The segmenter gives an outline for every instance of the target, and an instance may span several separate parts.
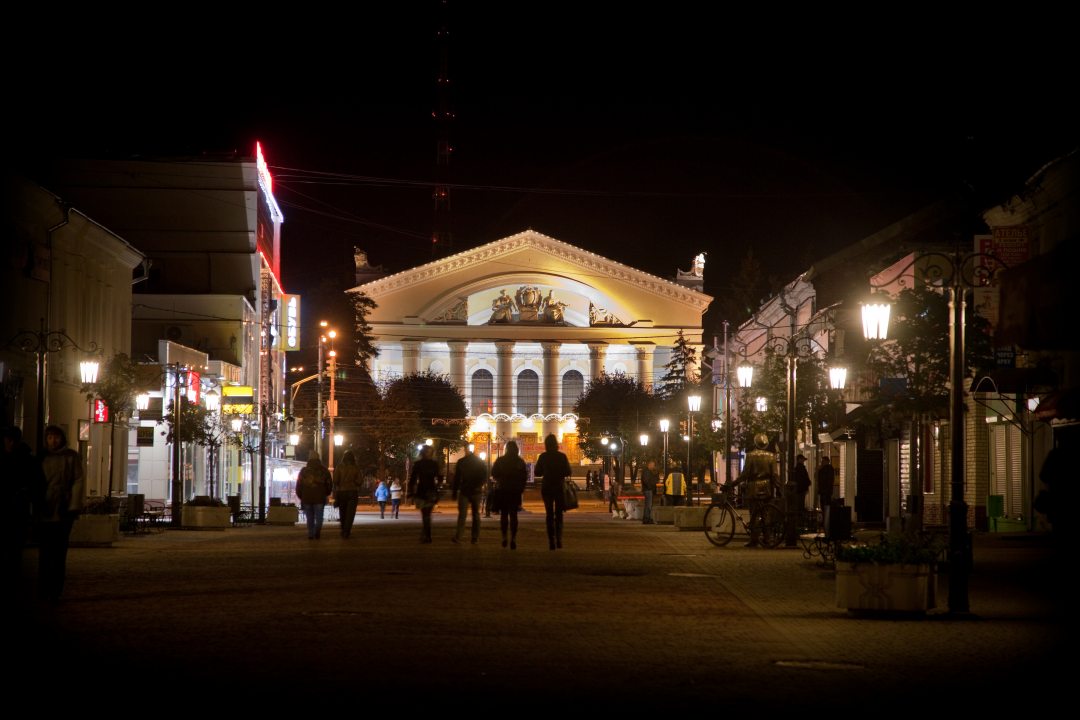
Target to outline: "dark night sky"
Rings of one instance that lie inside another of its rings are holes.
[[[640,13],[618,6],[557,3],[450,8],[454,159],[451,168],[455,251],[530,228],[668,278],[700,251],[709,252],[706,290],[716,295],[750,246],[768,273],[787,280],[815,259],[869,234],[966,181],[997,201],[1047,161],[1076,145],[1080,121],[1071,107],[1076,78],[1056,59],[1067,51],[1051,38],[1002,44],[993,25],[936,18],[933,30],[923,18],[792,17],[763,19],[720,14],[706,3]],[[333,267],[348,268],[354,244],[367,251],[372,262],[395,271],[429,260],[435,151],[436,2],[351,10],[341,17],[295,15],[229,25],[223,20],[88,40],[69,37],[63,51],[8,70],[17,102],[15,156],[49,153],[177,154],[236,150],[249,155],[261,139],[276,176],[276,193],[285,213],[283,274],[287,291],[304,293]],[[1018,39],[1031,35],[1014,23]]]

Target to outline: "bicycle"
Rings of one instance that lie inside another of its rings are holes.
[[[748,535],[752,536],[750,524],[744,520],[732,501],[733,486],[723,486],[720,493],[713,494],[711,503],[705,514],[703,528],[705,535],[712,544],[722,547],[727,545],[734,536],[737,524],[742,526],[743,531]],[[760,542],[764,547],[775,548],[784,540],[785,513],[774,499],[753,500],[750,509],[752,523],[754,513],[761,512]]]

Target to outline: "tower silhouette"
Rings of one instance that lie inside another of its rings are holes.
[[[438,54],[438,66],[436,78],[436,107],[432,114],[435,121],[436,133],[436,156],[435,185],[433,189],[434,214],[432,236],[432,260],[452,253],[453,241],[451,226],[451,202],[449,180],[451,154],[453,150],[450,140],[450,126],[454,117],[450,97],[449,52],[449,0],[440,0],[438,26],[436,33],[436,42]]]

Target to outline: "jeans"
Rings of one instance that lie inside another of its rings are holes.
[[[385,499],[377,502],[379,507],[380,513],[380,519],[384,519],[385,515],[386,503]]]
[[[302,506],[306,521],[309,539],[317,538],[321,536],[321,531],[325,504],[310,504],[304,503]]]
[[[562,546],[563,515],[565,511],[563,492],[548,493],[542,492],[542,498],[544,503],[546,516],[545,516],[549,547],[553,549]]]
[[[472,512],[471,540],[474,542],[478,541],[480,530],[480,504],[482,496],[482,492],[479,490],[471,494],[459,493],[458,498],[458,514],[457,529],[454,536],[455,540],[461,540],[463,536],[466,520],[470,507]]]
[[[646,489],[643,493],[643,514],[642,519],[643,523],[653,523],[652,514],[652,509],[654,492]]]
[[[339,510],[339,516],[342,536],[346,538],[350,537],[352,528],[355,518],[358,501],[358,493],[355,491],[346,491],[335,494],[335,503]]]
[[[392,518],[396,520],[399,516],[399,510],[401,501],[400,498],[393,498],[391,501],[391,510]]]
[[[57,600],[63,591],[66,573],[66,560],[72,527],[75,520],[75,515],[67,515],[58,521],[41,522],[38,526],[39,540],[39,592],[42,598],[48,600]]]

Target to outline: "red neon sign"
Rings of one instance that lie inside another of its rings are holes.
[[[108,406],[101,398],[93,400],[93,419],[95,423],[104,423],[108,422],[109,416]]]

